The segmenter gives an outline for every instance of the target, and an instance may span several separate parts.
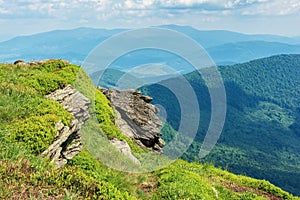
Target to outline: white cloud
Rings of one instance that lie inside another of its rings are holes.
[[[172,0],[163,1],[165,0],[159,0],[158,3],[162,6],[170,7],[175,6],[185,6],[189,7],[194,5],[206,3],[211,2],[208,0],[174,0],[176,1]]]
[[[215,24],[225,25],[235,20],[243,22],[244,19],[254,18],[257,19],[265,17],[299,15],[300,11],[300,0],[206,0],[71,0],[0,0],[0,19],[11,19],[18,20],[25,19],[32,20],[47,19],[55,21],[58,24],[66,24],[67,28],[71,24],[74,26],[131,27],[137,26],[137,27],[171,23],[186,25],[191,25],[200,27],[204,23],[207,27],[211,27]],[[227,22],[223,22],[227,19]]]
[[[0,14],[8,14],[9,12],[9,11],[5,9],[0,7]]]
[[[275,1],[263,1],[253,9],[247,8],[243,10],[242,10],[241,14],[244,15],[254,15],[271,16],[275,16],[290,15],[300,13],[300,1],[298,0],[287,0],[283,1],[277,0],[273,0]]]
[[[227,0],[75,0],[71,1],[47,0],[0,0],[0,13],[2,16],[7,15],[14,14],[14,17],[32,17],[36,16],[53,17],[62,17],[71,18],[76,15],[77,18],[91,16],[104,16],[113,18],[118,16],[129,17],[136,15],[137,17],[154,16],[158,15],[167,17],[172,15],[172,10],[189,10],[192,14],[192,12],[204,14],[214,14],[227,16],[228,14],[235,15],[254,15],[258,14],[263,15],[287,15],[292,13],[299,12],[300,2],[299,0]],[[213,11],[218,11],[217,13]]]

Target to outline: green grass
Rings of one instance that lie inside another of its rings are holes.
[[[110,168],[97,160],[106,158],[107,164],[114,159],[120,166],[129,167],[134,167],[124,156],[107,143],[107,138],[111,139],[115,137],[128,142],[135,154],[148,152],[141,148],[130,139],[124,136],[115,124],[116,117],[113,109],[104,95],[93,87],[87,75],[78,67],[59,60],[52,60],[37,66],[7,65],[0,65],[0,178],[0,199],[147,199],[216,199],[216,195],[221,199],[263,199],[268,197],[278,197],[284,199],[299,199],[278,188],[266,181],[261,181],[242,176],[237,176],[208,164],[189,163],[181,160],[152,173],[141,173],[137,174],[121,172]],[[67,85],[73,85],[91,100],[92,104],[91,108],[92,118],[82,130],[84,145],[84,150],[61,169],[55,169],[55,166],[46,159],[40,157],[40,153],[50,145],[56,134],[54,127],[57,122],[61,121],[67,126],[73,117],[57,103],[47,99],[43,96]],[[157,157],[151,155],[147,158],[152,162],[156,162]],[[78,77],[82,77],[78,81],[74,82]],[[102,135],[98,135],[98,128]]]
[[[170,166],[155,173],[160,178],[158,184],[159,184],[159,188],[154,195],[154,199],[157,199],[162,196],[166,199],[215,199],[216,195],[221,199],[267,199],[271,198],[294,199],[299,199],[266,181],[251,178],[243,176],[238,176],[223,170],[216,168],[212,165],[208,164],[189,163],[185,161],[179,160]]]
[[[76,165],[70,165],[65,167],[61,170],[57,170],[47,161],[42,160],[39,155],[43,151],[51,144],[57,134],[55,127],[58,121],[62,121],[65,125],[69,124],[72,117],[59,103],[45,99],[44,95],[48,94],[69,84],[74,85],[77,76],[87,76],[83,73],[79,73],[79,67],[60,61],[51,60],[38,66],[8,65],[0,65],[1,78],[0,87],[0,123],[0,135],[2,140],[0,147],[0,172],[1,176],[0,189],[0,198],[25,198],[42,199],[40,198],[75,199],[135,199],[124,190],[120,190],[106,180],[94,176],[82,167],[84,163]],[[87,78],[86,81],[82,81],[82,88],[90,86]],[[97,162],[95,159],[89,162]]]

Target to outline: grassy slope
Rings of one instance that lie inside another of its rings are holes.
[[[45,99],[44,95],[52,92],[68,84],[73,84],[78,74],[79,67],[59,61],[51,61],[37,66],[25,66],[4,64],[0,65],[0,173],[0,199],[7,199],[107,199],[215,199],[217,194],[220,199],[261,199],[266,198],[281,199],[298,199],[265,181],[261,181],[241,176],[237,176],[209,165],[204,165],[193,163],[189,163],[180,160],[163,169],[152,173],[142,174],[129,174],[116,171],[108,168],[96,160],[88,151],[84,150],[70,162],[60,170],[55,169],[47,160],[42,159],[39,155],[51,142],[56,134],[53,126],[61,119],[65,125],[69,123],[72,116],[67,113],[58,103]],[[143,151],[127,138],[121,136],[114,123],[114,114],[103,94],[97,92],[95,96],[95,105],[98,119],[101,127],[108,137],[116,137],[127,140],[135,152]],[[88,80],[84,85],[88,87],[92,87]],[[80,76],[87,76],[82,72]]]

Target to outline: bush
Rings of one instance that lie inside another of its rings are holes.
[[[170,166],[164,169],[157,173],[158,177],[160,178],[158,183],[159,187],[154,196],[152,197],[155,199],[193,199],[197,200],[204,199],[212,199],[212,200],[216,198],[212,188],[209,183],[202,178],[199,174],[195,173],[180,167],[178,163]]]
[[[16,142],[20,143],[26,147],[31,152],[35,154],[39,154],[43,152],[47,148],[48,148],[53,141],[58,132],[55,129],[55,125],[58,123],[59,119],[56,115],[50,114],[42,116],[35,116],[24,119],[26,120],[18,121],[8,126],[11,131],[10,140],[12,142]]]

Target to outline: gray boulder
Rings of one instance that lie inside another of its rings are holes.
[[[98,87],[99,90],[103,92],[110,101],[115,110],[117,114],[117,118],[116,123],[124,135],[126,135],[131,138],[132,138],[141,146],[157,152],[162,153],[162,149],[165,145],[164,141],[160,138],[161,134],[159,127],[162,126],[162,123],[156,114],[160,111],[158,108],[151,104],[152,98],[147,96],[143,96],[140,91],[136,90],[128,90],[120,91],[113,89],[106,89]]]
[[[66,164],[68,160],[70,160],[75,156],[81,152],[82,148],[81,136],[80,131],[82,126],[90,117],[88,109],[90,104],[90,100],[83,95],[74,88],[69,85],[64,88],[58,90],[46,96],[46,98],[59,102],[67,111],[71,113],[74,117],[69,126],[65,126],[61,121],[56,124],[57,135],[52,144],[42,154],[43,157],[49,157],[56,165],[59,168]]]
[[[127,142],[125,141],[121,141],[116,138],[115,138],[111,140],[110,141],[112,145],[126,156],[130,158],[135,164],[139,164],[139,165],[141,164],[139,160],[131,153],[131,149]]]

